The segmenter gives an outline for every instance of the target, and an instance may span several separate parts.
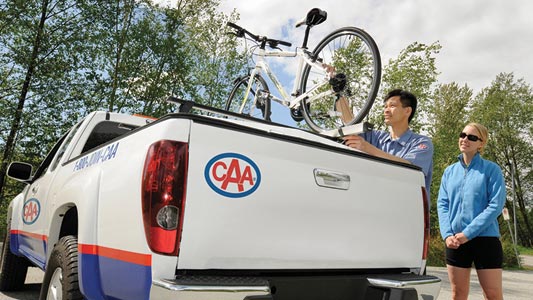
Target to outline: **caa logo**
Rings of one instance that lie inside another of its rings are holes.
[[[40,214],[40,204],[38,200],[34,198],[31,198],[24,203],[23,212],[23,222],[28,225],[30,225],[34,223],[38,218]]]
[[[206,165],[204,173],[205,178],[209,186],[217,193],[227,197],[238,198],[247,196],[254,192],[259,187],[261,180],[261,175],[258,167],[251,159],[243,155],[235,153],[223,153],[212,158]]]

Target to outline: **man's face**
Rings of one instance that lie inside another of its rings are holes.
[[[403,107],[400,100],[400,96],[393,96],[386,101],[384,107],[384,116],[386,125],[391,126],[395,124],[401,123],[403,122],[408,123],[408,119],[411,112],[411,107]]]

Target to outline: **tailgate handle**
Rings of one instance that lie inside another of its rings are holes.
[[[339,189],[348,190],[350,185],[350,176],[339,172],[321,169],[314,169],[314,173],[315,181],[318,186]]]

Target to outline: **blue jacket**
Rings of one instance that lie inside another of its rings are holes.
[[[469,240],[479,236],[490,237],[499,237],[500,233],[497,218],[501,214],[506,198],[505,184],[501,169],[496,163],[483,159],[478,152],[469,166],[464,165],[462,154],[458,156],[459,161],[447,167],[442,178],[437,203],[440,231],[443,239],[458,233],[463,232]]]

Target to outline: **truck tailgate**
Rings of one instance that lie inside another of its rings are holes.
[[[374,158],[342,147],[329,146],[314,142],[321,137],[306,133],[302,138],[288,138],[270,131],[248,131],[244,129],[217,127],[207,124],[193,123],[189,144],[189,170],[182,236],[178,265],[179,269],[219,269],[270,270],[407,268],[419,267],[422,259],[424,220],[422,189],[424,185],[423,173],[417,169]]]

